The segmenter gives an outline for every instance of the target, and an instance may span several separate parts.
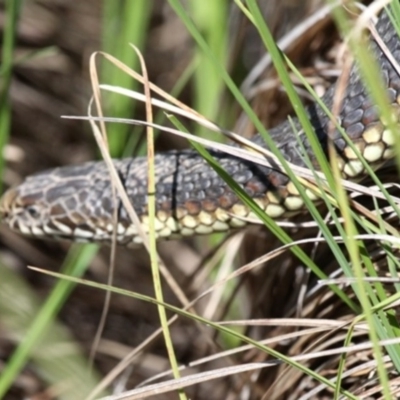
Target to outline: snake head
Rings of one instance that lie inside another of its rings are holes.
[[[49,211],[45,204],[41,200],[41,193],[32,191],[26,191],[26,186],[22,185],[17,187],[9,189],[2,197],[0,200],[0,214],[2,221],[6,223],[10,228],[25,235],[32,236],[43,237],[48,236],[43,227],[49,223]]]
[[[89,180],[77,176],[75,167],[65,167],[31,176],[25,179],[20,185],[10,189],[0,198],[0,215],[2,219],[11,229],[28,236],[43,238],[74,240],[84,242],[93,241],[96,227],[101,226],[100,221],[87,209],[84,201],[90,186]],[[92,212],[96,211],[96,207],[92,207]],[[99,198],[99,193],[93,193]]]

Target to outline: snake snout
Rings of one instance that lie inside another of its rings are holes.
[[[7,190],[0,199],[0,214],[1,220],[7,224],[12,229],[28,235],[36,235],[38,222],[45,217],[45,209],[40,206],[40,201],[38,201],[41,193],[27,193],[25,194],[21,193],[21,187],[17,187]]]
[[[37,212],[37,207],[40,196],[39,194],[23,195],[19,192],[18,187],[12,188],[6,191],[0,200],[0,216],[5,219],[13,213],[17,213],[26,210],[31,214]]]
[[[15,189],[13,188],[8,190],[7,190],[1,198],[0,201],[0,217],[2,220],[7,218],[14,207],[15,201],[17,197],[17,193]]]

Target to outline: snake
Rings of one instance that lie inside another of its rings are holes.
[[[133,223],[119,196],[114,197],[112,183],[107,165],[104,161],[93,161],[82,164],[55,168],[29,176],[20,185],[8,189],[0,200],[0,214],[3,222],[12,229],[24,235],[40,238],[63,239],[84,242],[110,242],[114,236],[119,244],[128,246],[143,243],[138,224]],[[250,223],[255,214],[198,152],[193,149],[157,153],[154,158],[156,216],[153,223],[157,239],[172,239],[242,228]],[[351,69],[337,116],[341,126],[353,146],[343,136],[341,129],[332,128],[331,120],[317,102],[312,104],[305,110],[322,149],[328,154],[328,143],[332,144],[336,151],[336,162],[344,179],[360,180],[367,176],[365,165],[359,158],[360,154],[375,171],[394,157],[395,135],[383,119],[370,97],[368,89],[361,79],[359,69],[356,62]],[[282,170],[253,162],[225,152],[211,149],[210,154],[229,175],[255,202],[272,219],[286,219],[305,211],[305,203],[296,186]],[[148,161],[146,156],[112,160],[128,197],[136,212],[143,230],[148,233],[150,224],[148,213]],[[272,128],[269,133],[285,160],[300,167],[307,167],[304,154],[317,169],[318,164],[308,137],[302,130],[300,123],[295,117]],[[400,121],[400,77],[392,62],[375,40],[371,38],[370,46],[379,66],[380,74],[396,123]],[[380,13],[376,26],[378,35],[387,47],[395,61],[400,61],[400,42],[386,11]],[[333,107],[337,84],[333,84],[321,98],[328,109]],[[257,145],[267,147],[259,134],[250,139]],[[307,188],[304,193],[313,201],[318,201],[318,196]]]

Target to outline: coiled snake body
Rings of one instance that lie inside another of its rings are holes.
[[[0,210],[4,221],[13,229],[27,235],[85,241],[110,241],[113,229],[113,199],[109,175],[105,162],[92,162],[82,165],[58,168],[29,177],[20,185],[7,191],[1,199]],[[157,217],[155,226],[158,238],[167,238],[202,234],[242,227],[246,224],[245,218],[253,215],[249,209],[239,201],[236,195],[209,165],[194,150],[173,151],[157,155],[155,159]],[[394,137],[380,119],[357,72],[357,67],[353,67],[339,115],[342,127],[368,163],[376,169],[393,156]],[[304,209],[303,201],[293,184],[286,175],[271,168],[260,166],[220,152],[212,151],[213,155],[228,173],[258,204],[272,218],[285,218]],[[147,207],[147,158],[130,158],[115,161],[115,165],[131,201],[145,230],[148,226]],[[269,131],[287,161],[304,167],[300,149],[302,145],[313,163],[316,162],[306,135],[300,133],[297,139],[293,132],[293,123],[286,122]],[[344,177],[351,179],[359,179],[366,175],[363,165],[338,131],[334,130],[330,135],[338,155],[338,163]],[[400,101],[400,77],[377,44],[372,41],[371,46],[380,67],[382,78],[387,88],[387,93],[397,119]],[[118,212],[117,239],[120,244],[140,243],[141,239],[135,226],[131,221],[124,207],[118,202]],[[400,42],[386,14],[382,12],[377,25],[377,31],[396,60],[400,62]],[[310,121],[323,148],[327,148],[329,119],[315,103],[308,110]],[[323,98],[324,103],[331,109],[335,88],[331,87]],[[253,140],[260,145],[264,145],[260,137],[256,136]],[[300,125],[295,119],[294,126],[300,132]],[[307,192],[310,197],[315,198],[311,192]]]

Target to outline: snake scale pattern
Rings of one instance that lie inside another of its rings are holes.
[[[109,173],[104,162],[90,162],[85,164],[58,168],[28,177],[21,185],[10,189],[3,195],[0,204],[0,211],[3,221],[11,228],[25,235],[80,241],[109,242],[112,236],[114,207]],[[164,152],[155,156],[157,218],[155,227],[158,238],[174,238],[244,227],[245,219],[255,217],[211,167],[193,150]],[[358,74],[357,67],[353,66],[339,115],[342,127],[368,163],[376,170],[393,157],[394,137],[381,120]],[[295,187],[286,175],[274,169],[252,163],[218,151],[210,151],[227,172],[257,203],[271,218],[287,218],[304,210],[304,203]],[[147,159],[138,157],[113,161],[144,229],[148,231],[147,200]],[[300,149],[299,140],[313,163],[318,167],[306,135],[299,133],[297,139],[293,131],[293,123],[287,121],[269,131],[287,161],[305,167]],[[371,48],[379,64],[382,78],[397,122],[400,114],[400,77],[377,44],[371,40]],[[329,133],[338,155],[338,163],[344,178],[360,180],[366,173],[362,163],[337,130]],[[118,198],[118,216],[117,235],[118,243],[125,245],[140,243],[142,239]],[[387,15],[383,11],[377,24],[378,33],[396,61],[400,61],[400,41]],[[329,119],[317,104],[313,104],[308,109],[309,118],[323,149],[327,149]],[[335,86],[328,90],[323,99],[328,108],[332,108]],[[266,146],[259,135],[252,140],[260,146]],[[299,121],[293,120],[296,131],[301,132]],[[306,192],[314,201],[315,195],[310,191]]]

